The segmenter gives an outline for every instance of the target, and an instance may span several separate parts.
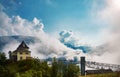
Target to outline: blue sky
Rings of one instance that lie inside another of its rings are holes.
[[[88,36],[93,37],[93,36],[97,38],[98,34],[101,30],[101,29],[105,28],[105,23],[103,23],[99,22],[99,18],[97,17],[97,13],[102,9],[105,7],[105,0],[0,0],[0,2],[5,8],[4,12],[11,17],[12,16],[20,15],[19,16],[30,21],[32,21],[34,17],[38,18],[39,19],[43,22],[45,26],[44,27],[45,32],[48,33],[52,34],[56,34],[63,30],[69,30],[74,32],[78,34],[76,35],[79,35],[79,33],[83,36]]]
[[[52,53],[53,53],[54,48],[56,52],[61,52],[61,49],[65,49],[63,45],[56,40],[55,39],[51,40],[51,36],[59,38],[58,37],[59,33],[63,31],[63,33],[63,40],[65,35],[67,35],[66,41],[75,44],[79,43],[79,40],[81,43],[81,39],[82,37],[82,42],[86,44],[90,41],[90,45],[96,44],[94,45],[96,46],[101,46],[99,47],[96,50],[96,52],[103,54],[100,59],[97,57],[92,56],[94,60],[95,59],[101,61],[119,63],[120,57],[120,41],[119,43],[120,35],[120,22],[119,24],[120,17],[120,13],[119,15],[120,9],[120,0],[0,0],[0,36],[11,35],[28,35],[26,36],[33,35],[37,35],[43,39],[41,40],[45,40],[45,44],[43,45],[39,44],[43,47],[38,47],[40,45],[35,46],[39,48],[38,49],[42,48],[43,49],[44,48]],[[48,35],[48,37],[42,36],[42,35],[41,31],[43,31],[41,26],[42,22],[44,25],[44,29],[45,33],[50,34],[50,38]],[[75,35],[73,33],[77,34],[75,36],[79,37],[79,39],[74,38],[69,34],[71,34]],[[40,31],[34,30],[36,29],[34,28],[40,29],[42,30]],[[41,24],[37,19],[41,20]],[[34,18],[35,22],[32,22]],[[26,23],[26,20],[30,20],[28,21]],[[68,39],[68,35],[70,36]],[[46,48],[50,48],[50,50],[48,49]],[[72,54],[70,51],[70,55]],[[65,31],[64,32],[63,30],[67,30]],[[3,8],[1,6],[2,4]],[[14,47],[13,44],[12,47]],[[69,31],[71,32],[66,32]]]

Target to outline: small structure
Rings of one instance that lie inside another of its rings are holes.
[[[86,70],[86,75],[96,74],[100,74],[109,73],[114,72],[110,69],[102,69],[98,70]]]
[[[30,59],[31,57],[31,51],[29,51],[29,48],[23,40],[22,42],[15,51],[11,52],[10,50],[9,52],[9,56],[10,60],[17,61],[21,60]]]

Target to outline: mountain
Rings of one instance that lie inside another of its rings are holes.
[[[23,40],[24,41],[28,44],[33,43],[40,41],[42,41],[36,37],[30,36],[0,36],[0,52],[4,47],[4,46],[14,41],[20,42],[20,44]],[[64,44],[63,42],[64,45],[75,50],[81,50],[85,53],[90,52],[91,51],[91,47],[87,46],[75,46],[71,44],[68,43]]]
[[[0,52],[3,48],[3,47],[13,41],[21,42],[24,41],[28,44],[33,43],[35,43],[35,41],[40,41],[38,38],[30,36],[0,36]]]

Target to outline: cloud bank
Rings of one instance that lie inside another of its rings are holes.
[[[43,32],[43,28],[44,26],[42,22],[41,24],[41,20],[40,22],[37,18],[34,18],[32,22],[29,21],[25,19],[23,19],[19,16],[13,16],[12,18],[8,17],[1,9],[0,14],[0,35],[5,35],[3,36],[12,35],[23,35],[32,36],[38,34],[36,35],[40,35],[40,34],[45,32]]]
[[[72,31],[68,31],[64,30],[65,31],[62,31],[59,33],[60,37],[60,41],[65,44],[70,44],[75,46],[79,44],[78,43],[79,40],[75,37],[73,32]]]
[[[76,50],[80,50],[81,52],[81,49],[83,53],[86,53],[91,52],[92,47],[89,45],[88,44],[88,43],[82,41],[82,38],[80,38],[76,36],[75,35],[72,31],[68,31],[64,30],[65,31],[62,31],[59,33],[60,37],[59,39],[61,43],[62,43],[68,47],[73,49]]]
[[[38,40],[34,43],[27,45],[29,46],[31,51],[32,51],[32,56],[35,57],[43,58],[50,57],[55,57],[53,56],[59,57],[63,56],[67,58],[72,58],[76,55],[79,55],[80,53],[79,51],[79,53],[74,50],[67,47],[61,43],[58,39],[54,38],[51,36],[45,33],[43,29],[44,28],[44,24],[38,19],[36,17],[31,21],[29,21],[20,17],[21,16],[14,16],[10,17],[4,12],[2,11],[5,9],[1,8],[0,11],[0,36],[8,36],[17,35],[28,36],[32,36],[38,38]],[[11,51],[15,50],[20,43],[21,42],[15,41],[11,41],[10,43],[6,45],[2,51],[5,51],[7,55],[8,53],[8,51],[11,50]]]
[[[120,32],[120,22],[119,24],[120,17],[120,13],[119,15],[120,9],[120,1],[118,0],[106,0],[106,4],[105,8],[99,11],[98,12],[99,18],[102,21],[106,22],[110,27],[111,28],[104,31],[106,32],[103,32],[103,36],[106,43],[99,46],[95,48],[94,49],[95,53],[89,54],[85,54],[81,52],[83,51],[78,50],[78,51],[67,47],[61,43],[56,39],[49,35],[45,33],[43,29],[44,29],[44,25],[40,20],[35,17],[32,21],[28,21],[27,19],[24,19],[19,16],[14,16],[10,17],[3,11],[5,8],[0,6],[0,35],[3,36],[12,35],[16,35],[33,36],[39,38],[40,42],[35,42],[37,43],[31,44],[29,45],[31,49],[33,56],[38,56],[39,58],[52,57],[50,56],[54,57],[54,56],[58,57],[63,56],[68,58],[72,58],[75,56],[79,57],[82,56],[86,56],[87,58],[87,59],[101,62],[114,63],[120,64],[120,43],[119,41],[120,37],[119,30]],[[68,32],[66,31],[62,31],[60,34],[61,37],[60,38],[61,41],[67,43],[69,42],[70,43],[73,45],[77,45],[79,46],[81,44],[77,38],[73,37],[73,33],[72,31]],[[16,41],[14,41],[7,45],[6,46],[3,50],[4,51],[11,50],[15,50],[16,46],[17,46],[20,44]]]
[[[105,62],[110,62],[111,60],[111,63],[115,63],[120,64],[120,46],[119,48],[120,44],[120,40],[119,42],[120,36],[120,21],[119,23],[120,17],[120,13],[119,15],[120,11],[120,0],[105,0],[106,2],[106,4],[105,8],[99,11],[98,12],[98,16],[101,21],[107,23],[107,26],[110,28],[108,28],[102,32],[102,33],[104,40],[105,43],[95,48],[94,53],[95,56],[96,54],[100,56],[99,58],[98,56],[96,57],[97,56],[92,57],[97,60],[99,60]]]

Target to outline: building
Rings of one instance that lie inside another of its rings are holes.
[[[15,51],[11,52],[10,50],[9,52],[9,56],[10,60],[17,61],[21,60],[30,59],[31,57],[31,51],[29,51],[29,48],[23,40],[22,42]]]
[[[110,69],[102,69],[98,70],[86,70],[86,75],[96,74],[100,74],[109,73],[114,72]]]

